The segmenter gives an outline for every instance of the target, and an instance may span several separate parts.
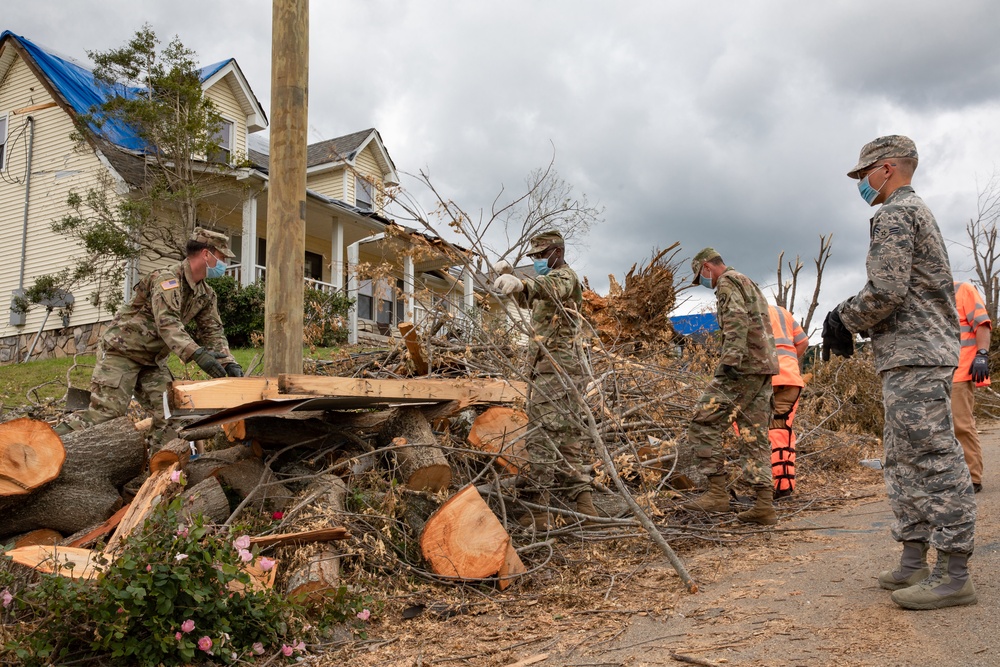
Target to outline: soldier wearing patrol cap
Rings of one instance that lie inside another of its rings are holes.
[[[877,138],[863,147],[857,164],[847,174],[858,181],[859,195],[871,206],[882,204],[871,220],[866,286],[827,315],[823,335],[825,347],[835,350],[853,341],[854,332],[870,332],[877,370],[881,376],[885,418],[884,443],[885,455],[884,476],[895,519],[891,535],[904,546],[898,567],[879,574],[880,587],[894,591],[892,601],[907,609],[929,609],[977,603],[977,597],[967,566],[973,550],[976,510],[971,476],[954,431],[951,403],[952,378],[959,358],[960,330],[956,314],[954,285],[946,246],[933,214],[910,184],[919,159],[914,142],[906,136],[891,135]],[[928,568],[927,553],[931,546],[938,552],[933,572]]]
[[[743,522],[770,525],[778,523],[774,509],[768,428],[772,413],[772,378],[779,370],[768,305],[758,286],[748,277],[726,265],[717,251],[705,247],[692,259],[693,284],[716,290],[718,323],[722,333],[721,357],[712,381],[700,397],[687,430],[687,445],[708,480],[708,490],[702,495],[683,504],[684,509],[711,512],[726,512],[730,510],[730,498],[727,490],[722,437],[735,421],[741,433],[738,443],[740,462],[745,479],[754,489],[756,496],[753,508],[736,515]]]
[[[526,442],[530,462],[526,477],[531,498],[538,504],[547,505],[551,494],[557,491],[576,503],[577,512],[596,517],[597,511],[593,504],[591,478],[582,469],[582,444],[585,438],[574,416],[580,414],[575,397],[565,385],[566,380],[580,384],[585,376],[582,366],[584,351],[581,333],[582,286],[577,275],[564,260],[565,241],[557,230],[539,233],[531,239],[528,255],[533,261],[537,277],[520,279],[504,261],[493,268],[500,274],[493,286],[502,294],[513,297],[519,306],[531,310],[532,337],[528,351],[532,366],[527,411],[532,427]],[[549,513],[533,511],[521,519],[523,524],[533,523],[540,530],[549,524]]]
[[[91,400],[89,409],[72,415],[56,427],[57,433],[63,434],[113,419],[124,414],[133,394],[142,407],[153,414],[152,444],[159,446],[164,442],[166,426],[162,405],[162,396],[172,378],[166,362],[172,351],[185,362],[194,361],[211,377],[242,376],[243,370],[230,353],[218,310],[215,291],[205,282],[206,277],[220,277],[224,275],[227,259],[233,257],[227,236],[197,227],[186,245],[186,258],[178,265],[150,272],[136,285],[131,303],[118,313],[102,337],[99,345],[97,362],[91,380]],[[190,322],[195,325],[196,333],[192,336],[185,328]]]

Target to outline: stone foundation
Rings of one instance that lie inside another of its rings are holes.
[[[101,336],[108,326],[108,322],[97,323],[43,331],[32,352],[31,360],[72,357],[76,353],[95,353]],[[0,338],[0,364],[14,363],[22,361],[38,331]]]

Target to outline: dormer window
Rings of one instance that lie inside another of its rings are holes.
[[[231,164],[234,124],[229,121],[223,120],[220,128],[212,138],[213,142],[218,144],[217,149],[211,152],[208,157],[209,161],[214,163]]]
[[[369,211],[373,211],[373,185],[368,181],[360,176],[356,176],[355,201],[355,206],[362,210]]]

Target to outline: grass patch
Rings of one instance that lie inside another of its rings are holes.
[[[5,410],[53,400],[61,400],[65,394],[67,385],[67,374],[74,365],[74,357],[59,359],[46,359],[5,365],[0,372],[0,404]],[[82,389],[88,389],[95,362],[95,354],[79,354],[75,360],[76,366],[69,374],[69,385]],[[176,379],[204,380],[209,378],[194,362],[184,365],[178,357],[171,355],[167,365]],[[263,352],[261,348],[232,349],[233,356],[247,370],[255,358],[260,362]],[[341,348],[318,348],[304,347],[304,357],[314,359],[329,359]],[[256,374],[261,374],[259,365]]]

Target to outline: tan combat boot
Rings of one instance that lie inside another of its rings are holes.
[[[600,516],[597,509],[593,503],[593,496],[590,490],[580,492],[575,499],[577,513],[595,517]],[[595,521],[584,520],[583,525],[588,526],[599,525]]]
[[[950,553],[939,551],[934,570],[928,578],[914,585],[892,592],[892,600],[902,608],[916,610],[925,610],[956,606],[977,604],[978,600],[973,583],[969,574],[967,565],[969,554]]]
[[[878,576],[879,585],[884,589],[893,591],[912,586],[928,578],[931,573],[927,563],[928,544],[924,542],[905,541],[903,545],[903,550],[900,560],[899,567],[895,570],[882,571]]]
[[[681,504],[681,507],[688,510],[720,513],[730,511],[730,499],[726,487],[726,475],[714,475],[708,477],[709,487],[706,493],[690,501]]]
[[[754,523],[762,525],[773,525],[777,523],[777,516],[773,507],[773,486],[769,485],[763,486],[755,486],[756,496],[756,501],[754,506],[749,510],[737,514],[737,518],[741,521],[747,523]]]
[[[518,520],[519,525],[523,527],[529,527],[534,526],[535,530],[540,531],[547,531],[553,526],[552,518],[549,512],[541,509],[529,508]],[[549,492],[545,491],[536,495],[532,495],[524,498],[529,502],[547,507],[549,506],[550,500]]]

